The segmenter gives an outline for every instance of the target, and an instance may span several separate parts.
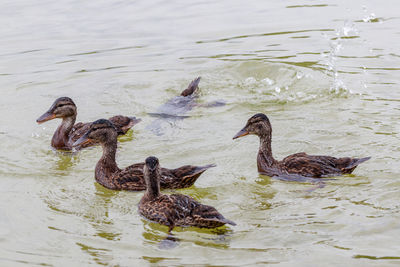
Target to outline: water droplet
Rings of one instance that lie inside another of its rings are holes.
[[[263,78],[265,79],[261,80],[262,83],[269,85],[273,85],[275,82],[271,79],[267,78]]]

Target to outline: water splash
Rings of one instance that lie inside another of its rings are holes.
[[[302,72],[289,68],[287,69],[281,68],[280,75],[273,79],[269,77],[260,78],[256,78],[252,76],[246,78],[238,84],[239,87],[249,91],[251,97],[254,94],[259,102],[261,96],[264,101],[281,103],[294,102],[306,102],[316,98],[321,93],[308,89],[309,85],[313,78],[310,74],[305,74]]]
[[[328,54],[322,54],[322,56],[326,58],[325,63],[327,67],[326,74],[333,76],[333,82],[330,88],[330,92],[336,94],[347,93],[351,92],[347,87],[343,80],[341,78],[339,73],[337,60],[341,50],[343,49],[345,40],[358,35],[358,31],[353,23],[349,21],[345,21],[344,25],[340,28],[335,31],[335,37],[331,38],[326,34],[324,34],[325,39],[329,41],[330,50]]]
[[[363,22],[368,23],[378,22],[382,23],[382,20],[376,16],[376,14],[372,12],[370,13],[365,5],[364,7],[363,5],[364,17],[362,19]]]
[[[365,16],[362,20],[365,22],[372,22],[376,21],[377,18],[376,17],[375,13],[370,13],[369,15]]]

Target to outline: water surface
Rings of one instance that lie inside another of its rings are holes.
[[[5,1],[0,6],[0,35],[0,85],[2,97],[0,109],[0,266],[91,266],[176,265],[242,266],[268,264],[283,266],[398,266],[400,262],[399,224],[400,198],[399,164],[400,114],[400,20],[397,1],[247,1],[56,1],[21,1]],[[162,166],[173,168],[181,165],[217,163],[217,167],[206,171],[193,187],[179,191],[214,207],[239,225],[215,230],[187,229],[178,228],[173,232],[180,240],[178,247],[167,251],[158,249],[158,244],[166,235],[166,228],[146,221],[138,216],[137,204],[143,193],[115,192],[103,188],[94,181],[94,167],[101,154],[101,148],[97,147],[72,155],[56,153],[50,147],[50,139],[60,121],[37,125],[35,121],[59,96],[70,96],[78,105],[78,121],[89,121],[118,114],[139,116],[143,120],[126,136],[120,138],[118,162],[121,167],[143,160],[150,155],[158,156]],[[259,175],[256,170],[257,137],[251,136],[232,141],[232,137],[254,113],[265,112],[273,124],[273,152],[278,159],[296,152],[345,156],[372,156],[371,160],[358,167],[353,175],[326,182],[326,186],[310,192],[313,184],[282,181]],[[223,99],[227,105],[212,108],[198,107],[185,114],[189,116],[170,125],[163,135],[155,135],[145,128],[155,118],[149,115],[169,99],[177,95],[197,76],[201,76],[199,102],[206,103]]]

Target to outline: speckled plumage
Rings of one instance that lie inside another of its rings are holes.
[[[102,119],[92,123],[86,134],[76,141],[74,145],[80,145],[94,141],[99,142],[103,148],[103,154],[96,166],[95,171],[95,175],[96,181],[105,187],[114,190],[121,190],[138,191],[147,189],[144,179],[143,170],[144,163],[137,163],[129,166],[124,169],[120,169],[117,165],[115,158],[117,147],[117,134],[116,127],[107,120]],[[201,174],[208,169],[216,165],[210,164],[211,165],[199,166],[186,165],[175,169],[171,169],[161,168],[161,187],[174,189],[177,188],[184,188],[192,186]]]
[[[49,110],[37,119],[37,122],[40,123],[57,118],[61,118],[62,122],[53,135],[51,143],[52,147],[63,150],[72,150],[72,144],[85,134],[89,129],[92,122],[84,123],[80,122],[75,124],[77,113],[77,109],[75,104],[70,97],[60,97],[53,103]],[[140,119],[119,115],[111,117],[109,120],[115,125],[119,135],[126,134],[128,130],[140,121]],[[88,142],[83,145],[75,147],[75,149],[79,149],[97,144],[94,142]]]
[[[144,174],[147,187],[146,191],[139,203],[139,213],[144,217],[152,221],[168,226],[171,231],[174,226],[193,226],[203,228],[213,228],[222,226],[225,224],[237,225],[235,223],[225,218],[212,206],[204,205],[200,203],[188,196],[180,194],[174,194],[168,195],[160,193],[160,188],[161,170],[159,166],[158,159],[154,157],[148,157],[144,166]]]
[[[262,174],[273,176],[292,174],[316,178],[334,176],[351,173],[359,164],[371,158],[370,157],[360,158],[351,158],[349,157],[337,158],[329,156],[315,155],[309,155],[305,153],[297,153],[289,156],[280,161],[275,160],[272,155],[271,143],[272,133],[272,129],[268,117],[264,114],[259,113],[251,117],[244,128],[237,133],[234,137],[234,139],[250,134],[256,135],[260,137],[260,145],[257,160],[258,171]]]

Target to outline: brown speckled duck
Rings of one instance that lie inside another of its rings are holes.
[[[124,169],[120,169],[117,165],[115,158],[117,147],[117,128],[109,121],[104,119],[100,119],[91,124],[88,131],[79,139],[73,145],[78,146],[84,145],[88,142],[99,142],[102,146],[103,150],[103,154],[101,158],[98,162],[95,169],[95,177],[97,182],[107,188],[114,190],[121,190],[138,191],[146,189],[146,184],[143,175],[143,169],[144,163],[139,163],[131,165]],[[192,186],[201,174],[208,169],[216,165],[211,164],[204,166],[195,166],[187,165],[174,169],[161,168],[161,187],[174,189],[177,188],[184,188]]]
[[[62,150],[71,150],[73,143],[86,133],[92,123],[84,123],[80,122],[75,124],[77,113],[77,107],[70,97],[60,97],[53,103],[49,110],[37,119],[37,123],[41,124],[42,123],[57,118],[61,118],[62,122],[53,135],[51,143],[52,147]],[[126,133],[127,131],[141,120],[134,117],[130,117],[118,115],[109,119],[115,126],[118,130],[118,134],[122,135]],[[97,144],[94,142],[87,142],[85,145],[76,147],[74,148],[78,149]]]
[[[250,134],[257,135],[260,139],[260,145],[257,160],[258,172],[269,176],[292,175],[298,175],[306,177],[312,177],[317,178],[342,175],[343,174],[349,174],[361,163],[371,158],[370,157],[360,158],[351,158],[349,157],[337,158],[329,156],[311,155],[304,153],[297,153],[289,156],[280,161],[275,160],[272,154],[271,144],[272,130],[270,122],[268,118],[265,114],[259,113],[251,117],[244,128],[237,133],[233,138],[234,139]]]
[[[145,193],[139,203],[139,213],[144,217],[152,221],[168,226],[170,231],[176,226],[191,226],[203,228],[214,228],[222,226],[226,224],[237,225],[232,221],[227,219],[217,211],[214,207],[202,204],[196,201],[192,198],[188,196],[180,194],[173,194],[169,195],[160,193],[160,179],[162,179],[162,171],[160,168],[158,159],[155,157],[149,157],[145,160],[144,171],[144,177],[147,188]]]

